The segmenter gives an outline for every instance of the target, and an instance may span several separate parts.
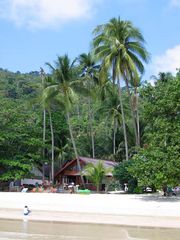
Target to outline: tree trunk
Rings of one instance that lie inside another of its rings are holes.
[[[81,169],[82,171],[81,167],[78,154],[74,138],[71,125],[70,120],[69,113],[67,110],[67,118],[69,130],[70,135],[74,151],[75,155],[75,156],[77,160],[78,171],[80,172],[80,175],[83,186],[85,186],[84,180],[82,175],[81,174]]]
[[[45,145],[46,137],[46,111],[44,106],[43,113],[43,145]],[[42,169],[42,173],[43,171],[42,176],[42,180],[44,183],[45,177],[45,171],[44,167],[45,155],[45,146],[43,146],[42,153],[43,160]],[[43,69],[41,67],[41,76],[43,91],[45,88],[45,74]]]
[[[46,111],[44,108],[43,113],[43,145],[45,145],[46,137]],[[45,157],[45,146],[43,146],[42,153],[43,159],[43,163],[42,169],[43,171],[42,180],[44,183],[45,177],[44,165]]]
[[[52,184],[54,184],[54,136],[53,125],[52,121],[51,110],[48,111],[49,113],[50,129],[51,131],[51,172]]]
[[[125,82],[128,95],[129,99],[130,106],[131,110],[131,112],[133,123],[135,138],[136,146],[139,146],[138,139],[137,131],[136,116],[135,111],[134,111],[131,97],[131,93],[130,93],[128,80],[125,76]]]
[[[136,117],[137,131],[138,145],[139,147],[141,143],[140,135],[140,131],[139,118],[139,109],[138,111],[139,107],[138,96],[137,91],[137,87],[135,87],[134,94],[135,92],[136,104]]]
[[[137,108],[136,116],[137,114],[136,120],[137,118],[137,133],[138,137],[137,135],[138,139],[138,146],[140,146],[141,142],[140,131],[139,118],[139,112]]]
[[[114,119],[113,133],[113,155],[115,155],[116,151],[116,139],[117,125],[117,119]]]
[[[100,191],[100,184],[97,184],[96,189],[99,194]]]
[[[123,129],[124,137],[125,147],[126,161],[127,161],[129,160],[128,151],[127,134],[125,122],[124,109],[123,110],[122,96],[120,84],[120,80],[118,78],[118,92],[119,96],[120,104],[122,119]]]
[[[91,107],[91,100],[89,96],[88,100],[89,114],[89,123],[90,127],[91,141],[92,153],[92,157],[95,158],[95,149],[94,138],[93,123],[93,115]]]

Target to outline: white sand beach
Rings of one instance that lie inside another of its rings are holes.
[[[20,220],[26,218],[29,220],[44,221],[56,221],[63,222],[86,223],[113,224],[117,225],[128,226],[160,227],[173,228],[180,228],[180,197],[163,197],[157,194],[156,195],[150,194],[139,195],[119,194],[91,194],[89,195],[73,194],[43,193],[30,193],[0,192],[0,219],[18,219]],[[32,211],[28,216],[23,216],[23,209],[26,204]]]

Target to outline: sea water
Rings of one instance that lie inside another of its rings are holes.
[[[143,239],[150,240],[180,240],[180,229],[168,229],[158,228],[126,227],[115,225],[88,224],[65,223],[51,222],[28,221],[25,217],[24,221],[10,220],[0,220],[0,240],[63,240],[106,240],[139,240]]]

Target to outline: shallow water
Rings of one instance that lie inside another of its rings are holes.
[[[160,229],[156,228],[124,227],[109,225],[87,224],[58,223],[54,222],[42,222],[28,221],[26,218],[24,221],[0,220],[0,240],[42,240],[63,240],[61,239],[70,240],[118,240],[136,240],[140,239],[153,240],[180,240],[180,229]]]

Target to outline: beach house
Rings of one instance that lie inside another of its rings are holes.
[[[118,164],[116,162],[112,161],[97,159],[90,158],[86,157],[79,157],[80,167],[81,165],[81,172],[80,170],[79,172],[77,159],[74,159],[65,163],[56,174],[55,177],[56,181],[58,181],[61,185],[65,186],[72,183],[72,182],[76,185],[82,185],[82,181],[81,176],[83,176],[86,188],[93,190],[95,190],[95,188],[91,182],[90,183],[88,179],[83,172],[84,168],[87,164],[91,163],[94,165],[95,165],[100,161],[102,161],[105,168],[107,169],[111,169],[111,171],[106,173],[106,175],[101,188],[103,191],[105,188],[106,181],[109,181],[113,176],[112,172],[113,168]]]

